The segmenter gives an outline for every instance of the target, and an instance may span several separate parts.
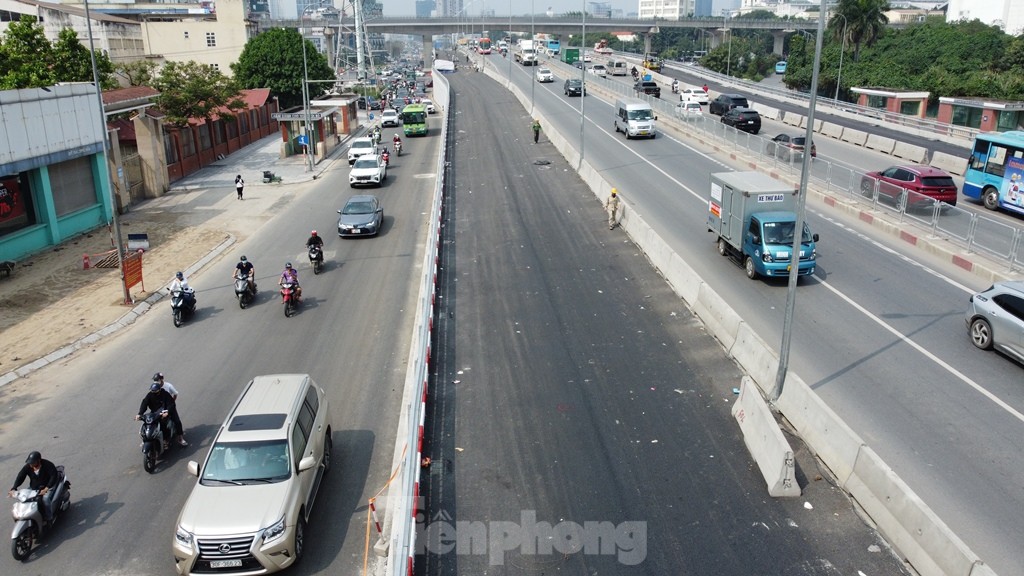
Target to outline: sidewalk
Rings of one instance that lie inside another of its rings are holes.
[[[98,256],[109,252],[114,244],[114,231],[99,229],[19,262],[10,278],[0,278],[0,338],[6,343],[0,355],[0,387],[25,378],[35,371],[96,343],[132,323],[164,298],[160,291],[180,269],[189,277],[200,301],[208,286],[226,282],[196,274],[236,243],[245,239],[274,215],[273,207],[285,197],[302,193],[306,184],[333,170],[347,169],[346,143],[352,136],[360,136],[368,124],[365,111],[361,111],[360,128],[310,171],[301,157],[279,159],[280,135],[267,137],[173,184],[167,194],[132,207],[129,212],[119,217],[122,239],[130,233],[147,233],[150,247],[143,257],[143,283],[131,288],[132,305],[125,305],[118,268],[83,267],[84,255]],[[238,173],[245,181],[244,200],[238,201],[233,182]],[[270,170],[283,179],[280,183],[262,184],[262,171]]]

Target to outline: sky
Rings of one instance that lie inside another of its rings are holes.
[[[496,16],[509,15],[509,8],[511,3],[513,14],[526,14],[531,12],[530,4],[522,0],[513,0],[510,4],[509,0],[463,0],[466,7],[466,13],[473,17],[479,15],[481,9],[493,9]],[[530,0],[533,4],[535,13],[539,14],[543,13],[549,8],[557,14],[573,11],[582,11],[586,0]],[[378,0],[384,5],[384,15],[389,16],[413,16],[415,12],[415,0]],[[622,9],[624,14],[638,11],[638,0],[607,0],[612,8]]]

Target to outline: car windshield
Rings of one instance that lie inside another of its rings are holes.
[[[357,159],[355,162],[353,167],[356,169],[374,169],[379,167],[378,163],[376,158],[372,156],[368,157],[363,156]]]
[[[383,112],[383,116],[389,116],[387,117],[397,116],[397,112],[393,110],[388,110]]]
[[[356,202],[350,202],[346,204],[342,211],[342,214],[347,215],[357,215],[373,213],[373,203],[366,201],[360,201]]]
[[[795,222],[766,222],[763,224],[764,234],[764,241],[768,244],[792,244],[795,227]],[[801,243],[810,243],[812,239],[809,227],[805,224],[803,230]]]
[[[581,85],[581,81],[577,80],[570,80],[566,83],[571,87],[577,87]]]
[[[544,68],[541,68],[538,70],[538,74],[545,75],[545,74],[549,74],[551,73],[549,69]]]
[[[288,444],[286,440],[281,440],[242,442],[218,442],[212,447],[201,477],[200,482],[205,485],[221,483],[273,483],[289,479],[291,472]]]
[[[352,149],[357,149],[364,148],[369,149],[373,147],[372,141],[354,141],[352,145]]]
[[[653,119],[653,113],[651,109],[641,109],[637,110],[628,110],[628,119],[633,120],[649,120]]]

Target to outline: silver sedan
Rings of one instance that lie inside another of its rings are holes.
[[[1024,363],[1024,281],[997,282],[988,289],[971,297],[965,318],[972,342],[977,348],[985,350],[995,349],[1011,357],[1019,362]]]

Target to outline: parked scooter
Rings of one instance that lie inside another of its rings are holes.
[[[174,326],[179,328],[183,322],[191,317],[195,313],[196,301],[194,291],[171,290],[171,304]]]
[[[240,277],[235,280],[235,294],[238,299],[240,308],[244,309],[255,299],[256,293],[255,283],[250,283],[249,279],[245,277]]]
[[[315,275],[320,273],[323,269],[324,263],[324,259],[322,247],[315,244],[309,247],[308,256]]]
[[[64,472],[64,466],[56,466],[59,477],[52,500],[53,515],[50,527],[44,527],[44,517],[40,502],[42,496],[37,489],[23,488],[17,490],[14,496],[15,502],[12,508],[12,514],[15,524],[12,534],[12,556],[19,561],[25,561],[31,553],[34,545],[43,534],[49,532],[56,524],[60,515],[70,508],[70,483]]]
[[[165,439],[161,427],[161,420],[168,418],[169,413],[166,409],[159,412],[148,411],[141,418],[140,434],[144,468],[149,473],[154,473],[158,462],[166,450],[165,445]],[[167,422],[169,439],[175,435],[173,422]]]
[[[281,290],[282,302],[284,306],[284,312],[286,317],[291,317],[295,312],[300,301],[297,295],[296,285],[290,282],[286,282],[281,285]]]

